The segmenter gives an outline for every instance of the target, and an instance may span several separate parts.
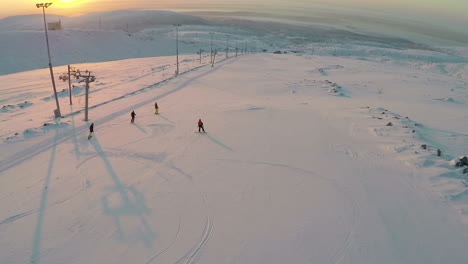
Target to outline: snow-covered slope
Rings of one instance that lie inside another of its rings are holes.
[[[325,32],[321,35],[308,35],[303,38],[298,37],[298,32],[290,34],[282,33],[266,33],[246,28],[186,25],[181,27],[179,33],[179,54],[197,54],[202,48],[202,53],[207,54],[211,48],[211,37],[210,32],[214,32],[212,48],[225,54],[227,44],[226,31],[230,33],[229,44],[229,53],[240,52],[245,49],[271,53],[278,50],[292,53],[355,58],[362,60],[381,61],[393,62],[397,64],[407,64],[412,63],[417,67],[427,68],[436,66],[446,70],[447,74],[456,75],[464,79],[468,79],[465,67],[468,63],[466,48],[453,47],[437,48],[422,47],[410,42],[403,42],[397,39],[361,39],[345,40],[348,36],[344,33]],[[175,55],[175,32],[173,26],[162,26],[154,29],[146,29],[137,33],[129,34],[123,31],[76,30],[49,31],[52,62],[54,66],[91,62],[99,62],[125,59]],[[30,31],[0,31],[0,75],[36,69],[46,68],[48,63],[44,32],[32,30]],[[326,37],[336,41],[330,42],[325,42]]]
[[[202,64],[193,56],[180,57],[184,62],[179,76],[174,76],[174,57],[137,59],[76,66],[92,71],[98,78],[91,86],[90,122],[83,121],[83,84],[74,82],[73,95],[74,104],[70,107],[66,91],[60,94],[63,118],[52,119],[53,99],[46,69],[1,76],[1,102],[11,104],[0,111],[2,134],[0,161],[0,263],[7,263],[290,263],[467,263],[468,225],[467,176],[448,162],[456,156],[468,154],[468,89],[466,81],[434,69],[422,69],[407,61],[380,61],[332,56],[281,54],[251,54],[227,59],[220,55],[214,68],[207,64],[208,58],[202,58]],[[205,122],[206,134],[196,133],[199,117]],[[87,139],[89,123],[94,123],[95,133],[92,139]],[[133,109],[137,115],[135,124],[130,124],[130,113]],[[159,103],[160,115],[154,115],[154,101]],[[435,155],[437,147],[442,150],[442,158]],[[426,151],[420,144],[428,144]]]
[[[157,29],[144,31],[137,34],[131,34],[121,31],[73,30],[49,31],[49,37],[53,66],[82,63],[99,62],[135,58],[176,55],[176,35],[173,26],[167,26]],[[44,68],[48,67],[48,62],[44,31],[6,31],[0,33],[0,58],[0,74],[6,74]],[[225,34],[217,32],[213,27],[183,26],[179,33],[179,53],[184,54],[196,54],[202,49],[204,54],[209,53],[211,46],[209,31],[212,30],[217,33],[213,39],[213,49],[224,53],[226,48],[226,39]],[[233,40],[237,39],[240,53],[241,44],[252,39],[248,36],[239,35],[232,37],[233,41],[230,45],[230,52],[235,54],[235,44]]]

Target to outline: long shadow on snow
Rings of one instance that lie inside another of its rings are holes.
[[[177,77],[185,75],[198,70],[202,68],[209,66],[205,64],[206,65],[199,66],[188,70],[179,74],[180,75],[175,75],[173,76],[151,85],[142,88],[128,93],[116,98],[111,99],[89,107],[90,110],[109,103],[115,101],[131,96],[136,95],[146,90],[159,87],[168,82],[172,80],[177,78]],[[80,113],[83,111],[81,110],[79,111],[70,113],[63,116],[63,117],[67,117],[71,115],[75,115]],[[223,59],[222,61],[218,62],[218,63],[222,62],[228,59]],[[220,68],[216,68],[216,70],[218,69]]]
[[[205,134],[208,139],[218,145],[232,152],[236,152],[233,149],[221,142],[215,138],[207,134]],[[203,132],[202,134],[204,134]]]
[[[169,65],[164,65],[156,68],[153,68],[151,72],[135,77],[128,80],[126,80],[124,84],[128,84],[128,83],[136,81],[145,77],[147,77],[155,73],[163,71],[169,67],[171,66]],[[107,86],[106,86],[100,89],[94,89],[88,93],[90,93],[90,94],[98,92],[121,85],[123,84],[121,83],[117,83]]]
[[[115,185],[109,189],[112,192],[116,192],[120,197],[121,204],[117,206],[109,204],[109,199],[107,194],[101,198],[104,214],[111,216],[114,220],[116,226],[119,239],[125,240],[125,238],[130,236],[124,234],[121,222],[121,217],[132,216],[139,218],[141,227],[135,237],[143,242],[145,246],[150,247],[156,236],[146,220],[145,215],[149,213],[149,210],[145,203],[145,197],[134,188],[130,186],[126,186],[122,184],[101,146],[96,136],[91,142],[97,153],[104,163],[105,166]]]
[[[80,151],[75,128],[76,127],[75,124],[74,116],[71,116],[72,131],[71,132],[73,137],[72,138],[73,143],[75,147],[74,149],[76,157],[76,158],[79,162],[80,158]],[[73,105],[70,105],[70,111],[73,112]]]
[[[147,134],[147,131],[143,128],[137,124],[135,123],[132,124],[139,129],[142,133]]]
[[[42,232],[44,215],[46,208],[46,204],[48,193],[50,179],[52,174],[52,170],[54,165],[56,150],[56,144],[53,144],[51,155],[49,160],[49,164],[46,177],[44,183],[42,194],[40,202],[40,206],[34,234],[32,250],[31,259],[31,264],[35,264],[39,263],[40,259],[40,247]],[[56,143],[58,133],[56,130],[54,139],[54,143]]]
[[[170,120],[163,115],[162,114],[158,114],[158,116],[170,123],[173,124],[174,124],[174,122]]]
[[[71,138],[73,135],[65,135],[60,137],[57,139],[48,139],[15,154],[1,161],[0,162],[0,173],[14,167],[49,149],[55,145],[53,144],[59,144]],[[154,102],[186,87],[189,83],[194,81],[218,70],[223,66],[237,61],[237,59],[233,59],[226,62],[218,62],[219,66],[187,80],[183,83],[175,88],[162,94],[141,102],[97,120],[95,121],[95,125],[102,124],[112,120],[133,110]],[[88,125],[82,125],[76,129],[76,134],[84,133],[88,129]],[[164,83],[168,81],[167,80],[162,82]],[[121,99],[126,96],[118,98]],[[69,115],[76,114],[76,112]]]

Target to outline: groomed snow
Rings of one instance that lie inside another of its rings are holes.
[[[52,119],[52,110],[55,106],[46,69],[1,76],[1,103],[11,105],[1,110],[0,197],[0,263],[256,263],[465,263],[468,258],[468,205],[467,176],[449,163],[452,158],[468,154],[468,88],[464,79],[432,68],[420,69],[424,62],[377,61],[335,56],[252,54],[225,59],[222,53],[214,67],[207,65],[208,57],[200,65],[195,56],[183,57],[182,74],[174,78],[174,57],[137,59],[75,66],[92,71],[98,80],[91,84],[90,122],[83,122],[83,97],[83,84],[76,83],[73,106],[68,105],[68,95],[65,91],[60,97],[63,118]],[[205,122],[206,134],[196,133],[199,117]],[[87,141],[88,127],[92,121],[95,126],[95,136]],[[133,109],[137,114],[135,123],[130,125],[130,113]],[[159,103],[160,115],[154,115],[154,101]],[[442,158],[435,155],[437,148],[442,150]],[[427,150],[421,149],[420,144],[428,144]]]

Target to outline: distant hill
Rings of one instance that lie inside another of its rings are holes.
[[[117,30],[112,30],[68,29],[57,31],[49,31],[50,46],[53,65],[58,66],[67,64],[110,61],[132,58],[154,57],[175,55],[175,34],[172,26],[166,26],[159,30],[155,30],[155,34],[132,34]],[[19,30],[15,31],[0,31],[0,75],[37,69],[48,67],[47,53],[44,32],[40,30]],[[193,54],[197,52],[199,43],[193,43],[189,39],[183,37],[179,38],[179,54]],[[209,47],[206,40],[204,46]]]
[[[160,26],[175,24],[194,25],[203,25],[208,23],[203,19],[195,16],[168,11],[154,10],[121,10],[116,11],[93,13],[76,17],[68,17],[51,14],[47,14],[47,21],[50,22],[61,20],[65,29],[93,29],[114,30],[122,30],[131,32],[137,32],[147,28],[152,28]],[[0,20],[0,31],[25,30],[36,30],[43,29],[43,24],[42,15],[38,14],[27,15],[8,17]]]
[[[183,24],[182,28],[203,26],[208,23],[199,17],[168,11],[142,10],[121,10],[115,11],[89,14],[77,17],[69,17],[47,14],[47,22],[55,22],[61,20],[64,30],[56,31],[49,31],[51,53],[54,66],[65,65],[71,63],[96,62],[133,58],[175,55],[174,40],[174,28],[171,24]],[[43,16],[39,14],[8,17],[0,20],[0,75],[48,67],[47,56],[45,47]],[[198,46],[182,37],[180,44],[180,52],[192,54],[199,50]],[[151,32],[144,32],[144,29],[151,29]],[[204,38],[208,39],[208,32]]]
[[[43,29],[43,14],[35,14],[33,15],[24,15],[8,17],[0,20],[0,31],[26,30],[36,30]],[[68,18],[66,17],[52,14],[47,14],[47,22],[54,22],[60,19],[63,21]]]

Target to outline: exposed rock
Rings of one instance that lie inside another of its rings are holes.
[[[392,126],[394,125],[390,122],[385,126]]]
[[[451,161],[452,165],[456,165],[454,166],[459,167],[468,166],[468,158],[465,156],[461,157],[460,157]]]
[[[425,144],[424,144],[420,146],[422,147],[422,148],[426,150],[427,149],[427,145]]]
[[[468,158],[465,156],[464,156],[460,158],[460,161],[464,164],[462,165],[468,166]]]

